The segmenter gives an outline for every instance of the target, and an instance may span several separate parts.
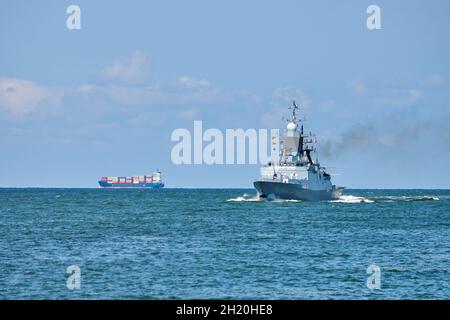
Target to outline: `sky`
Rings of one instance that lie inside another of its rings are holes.
[[[0,7],[0,187],[95,187],[100,176],[142,175],[160,169],[167,187],[212,188],[252,188],[252,183],[259,175],[259,165],[175,165],[171,159],[171,151],[176,142],[171,141],[171,133],[178,128],[193,130],[193,120],[202,120],[204,128],[235,129],[284,127],[281,119],[293,99],[300,105],[306,128],[317,133],[320,146],[320,160],[333,174],[333,183],[350,188],[450,188],[450,40],[450,1],[381,1],[377,0],[313,1],[284,0],[214,1],[201,0],[179,1],[42,1],[2,0]],[[73,3],[81,8],[81,29],[68,30],[66,8]],[[368,5],[379,5],[381,14],[381,30],[369,30],[366,25]]]

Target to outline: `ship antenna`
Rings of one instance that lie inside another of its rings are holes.
[[[295,100],[293,100],[292,105],[293,103],[292,110],[292,120],[295,124],[296,120],[296,111],[299,109],[297,105],[296,104]]]

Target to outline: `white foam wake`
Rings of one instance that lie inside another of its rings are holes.
[[[333,200],[330,202],[348,203],[373,203],[374,201],[363,197],[359,197],[350,195],[341,195],[338,200]]]
[[[260,199],[259,194],[253,195],[244,194],[244,195],[226,200],[228,202],[260,202],[264,201],[277,202],[301,202],[301,200],[289,199],[281,199],[276,197],[272,194],[270,194],[265,198],[261,198]]]
[[[246,194],[243,195],[236,198],[232,198],[225,201],[230,202],[256,202],[261,201],[261,200],[258,194],[257,194],[253,196]]]
[[[381,200],[386,199],[392,201],[427,201],[432,200],[436,201],[440,200],[440,198],[436,196],[386,196],[384,197],[380,197]]]
[[[273,194],[269,194],[267,198],[268,201],[275,202],[299,202],[302,200],[290,199],[282,199],[277,197]]]

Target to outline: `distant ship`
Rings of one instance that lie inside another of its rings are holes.
[[[164,184],[161,178],[161,172],[158,171],[150,175],[137,176],[119,177],[113,176],[107,177],[103,177],[98,181],[100,188],[163,188]]]
[[[297,118],[298,108],[294,100],[292,107],[292,118],[288,119],[287,129],[280,141],[280,153],[278,161],[271,161],[261,169],[261,176],[258,180],[254,182],[254,186],[261,198],[272,198],[315,201],[324,200],[336,200],[342,195],[344,188],[335,186],[331,182],[331,175],[326,170],[326,168],[321,166],[317,158],[313,161],[311,153],[315,151],[317,157],[317,142],[315,137],[312,133],[308,134],[304,134],[303,121]]]

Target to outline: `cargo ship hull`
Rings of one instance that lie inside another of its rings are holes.
[[[103,181],[98,181],[100,187],[103,188],[163,188],[165,184],[161,183],[110,183]]]
[[[152,174],[133,176],[105,176],[101,178],[98,182],[100,188],[163,188],[164,186],[163,180],[161,178],[161,172],[158,171]]]

